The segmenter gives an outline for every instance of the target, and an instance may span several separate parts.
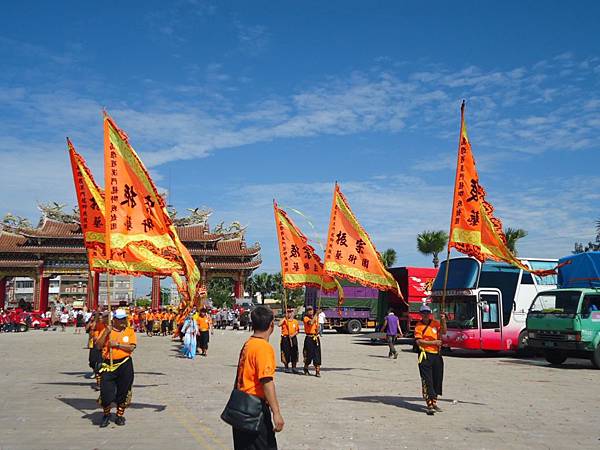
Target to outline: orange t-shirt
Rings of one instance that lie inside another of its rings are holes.
[[[115,341],[121,344],[137,345],[137,339],[135,333],[133,329],[127,326],[123,331],[111,330],[110,336],[107,340],[103,349],[103,357],[106,361],[110,358],[109,349],[109,341]],[[120,348],[113,347],[112,352],[112,356],[114,360],[122,359],[130,356],[131,352],[125,350]]]
[[[315,315],[311,320],[308,316],[305,316],[303,320],[305,334],[318,334],[318,319]],[[314,321],[312,325],[309,322],[312,320]]]
[[[210,327],[210,318],[208,315],[204,317],[198,315],[197,322],[197,323],[199,331],[208,331]]]
[[[284,336],[288,336],[297,334],[299,331],[299,324],[297,320],[293,319],[283,319],[281,326],[281,335]]]
[[[95,345],[95,343],[98,338],[103,332],[106,327],[105,323],[99,322],[97,323],[96,323],[94,328],[91,330],[89,344],[89,348],[93,348]]]
[[[168,320],[170,321],[174,320],[176,316],[175,315],[174,313],[169,313],[168,316]]]
[[[415,327],[414,334],[414,338],[428,341],[439,340],[441,325],[439,321],[432,319],[428,326],[421,322],[418,322]],[[421,349],[429,353],[439,353],[439,348],[435,345],[420,345]]]
[[[251,337],[246,343],[243,352],[240,366],[238,366],[238,389],[249,394],[257,396],[264,399],[265,397],[263,386],[260,380],[267,378],[274,378],[276,363],[274,350],[267,340],[260,338]]]
[[[146,315],[146,321],[154,321],[154,314],[150,312],[149,311]]]

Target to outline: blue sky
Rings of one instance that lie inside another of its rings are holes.
[[[530,232],[519,246],[522,256],[559,257],[571,251],[574,241],[592,239],[600,201],[599,149],[600,123],[600,5],[596,2],[511,1],[497,2],[220,2],[175,0],[171,2],[11,2],[3,6],[0,34],[0,213],[12,212],[37,220],[36,202],[57,201],[75,203],[64,138],[69,135],[101,181],[101,111],[104,106],[127,133],[161,188],[170,191],[170,201],[178,210],[205,205],[213,210],[211,224],[237,220],[248,226],[247,241],[262,243],[263,271],[279,271],[271,202],[275,197],[285,206],[298,208],[315,220],[315,232],[298,217],[307,234],[322,239],[326,231],[334,179],[339,181],[355,212],[379,249],[396,248],[401,265],[430,265],[430,258],[417,253],[415,235],[426,229],[448,229],[461,98],[467,99],[467,122],[483,185],[505,226],[522,227]]]

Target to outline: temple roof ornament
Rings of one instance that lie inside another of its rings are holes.
[[[40,221],[40,226],[45,218],[54,220],[60,222],[65,223],[80,224],[79,215],[78,207],[73,209],[72,213],[67,213],[63,211],[67,204],[63,204],[55,202],[50,203],[42,203],[38,204],[38,209],[42,212],[43,216]]]

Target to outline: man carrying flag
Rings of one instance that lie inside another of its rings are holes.
[[[288,216],[285,211],[280,208],[274,202],[275,219],[279,244],[282,270],[282,283],[286,289],[295,289],[302,286],[311,286],[323,291],[337,291],[339,296],[338,305],[343,301],[342,289],[335,279],[324,272],[324,267],[319,256],[315,252],[314,248],[308,244],[308,239],[299,229]],[[321,356],[321,343],[318,333],[318,324],[313,308],[309,307],[306,311],[312,310],[314,318],[304,318],[304,329],[306,334],[303,351],[304,357],[304,373],[308,374],[308,366],[313,362],[316,372],[316,376],[320,376]],[[283,355],[288,343],[282,340],[286,338],[282,335],[281,349]]]

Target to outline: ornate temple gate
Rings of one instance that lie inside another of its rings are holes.
[[[7,281],[13,277],[31,277],[34,281],[33,309],[44,311],[48,309],[50,278],[59,275],[80,275],[87,276],[87,307],[94,309],[98,307],[99,273],[89,273],[86,254],[77,214],[64,214],[61,205],[51,207],[40,205],[43,215],[37,228],[33,228],[21,219],[19,223],[7,223],[6,217],[0,229],[0,308],[4,308],[7,298]],[[210,279],[218,277],[230,278],[234,280],[233,294],[235,298],[242,298],[244,294],[244,282],[261,263],[260,254],[260,245],[247,246],[245,242],[245,229],[235,222],[228,228],[224,228],[222,223],[211,230],[207,222],[210,212],[195,210],[186,218],[174,220],[180,238],[196,262],[202,274],[205,286]],[[160,277],[153,277],[151,297],[153,308],[159,308],[161,300]],[[176,212],[172,212],[172,217],[176,216]]]

